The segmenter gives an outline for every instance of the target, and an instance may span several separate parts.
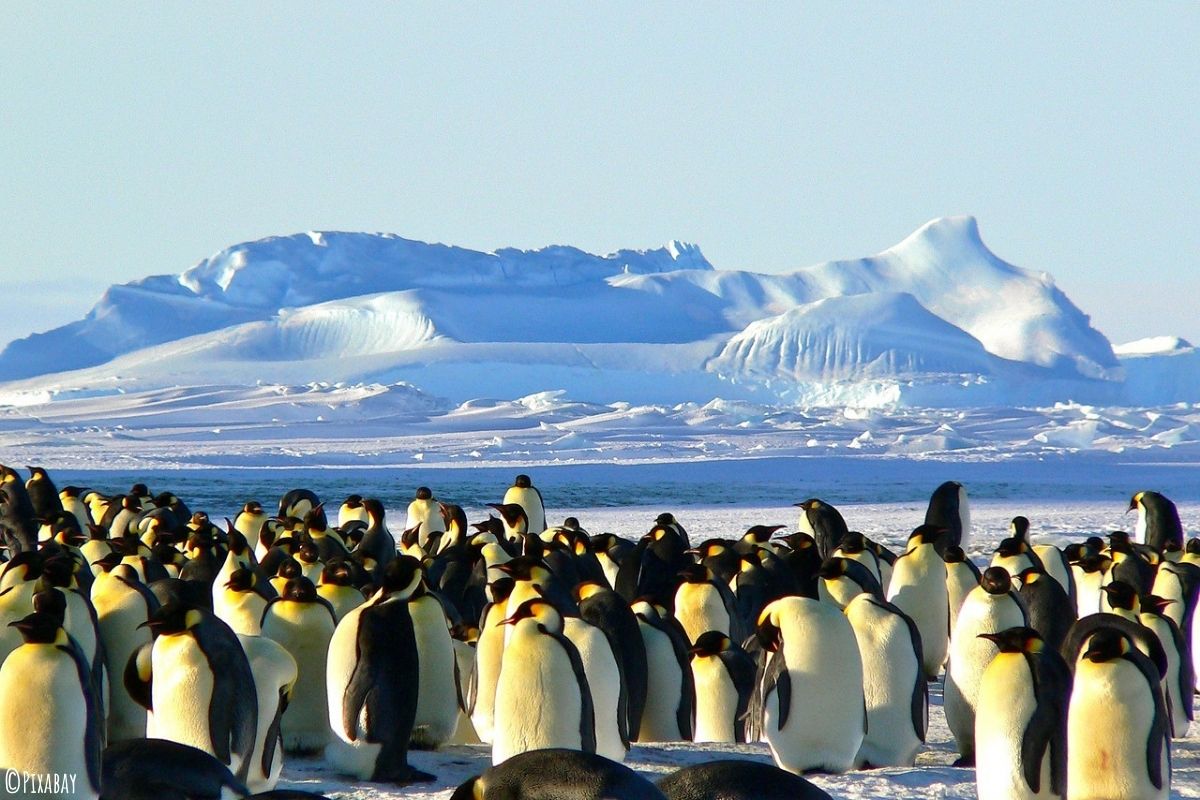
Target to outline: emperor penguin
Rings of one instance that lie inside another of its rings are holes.
[[[298,674],[287,714],[283,717],[281,730],[284,751],[288,753],[314,753],[325,747],[330,739],[329,710],[327,703],[326,671],[330,647],[336,625],[333,607],[318,594],[311,581],[304,576],[288,581],[281,596],[268,604],[262,616],[262,635],[276,642],[286,650],[295,661]]]
[[[1184,535],[1177,509],[1174,503],[1162,494],[1151,491],[1142,491],[1132,495],[1128,510],[1137,510],[1138,516],[1133,541],[1148,545],[1161,554],[1169,541],[1182,549],[1184,543]]]
[[[1014,576],[1031,567],[1043,571],[1044,569],[1040,559],[1026,541],[1014,537],[1010,537],[1001,541],[993,555],[990,566],[995,567],[1002,567],[1007,570],[1010,576]]]
[[[1008,573],[1003,567],[990,567],[982,573],[981,585],[971,592],[960,610],[951,641],[943,700],[947,723],[960,753],[959,765],[971,765],[975,758],[975,721],[980,679],[985,668],[998,651],[994,641],[978,637],[982,633],[992,633],[1010,628],[1028,626],[1027,611],[1014,590]]]
[[[252,551],[257,551],[260,535],[269,518],[259,501],[249,501],[244,504],[242,509],[235,518],[233,522],[233,528],[242,534]]]
[[[597,745],[595,717],[591,690],[579,652],[564,632],[564,617],[547,601],[535,598],[525,602],[503,624],[514,626],[514,633],[505,650],[496,691],[492,762],[497,765],[525,751],[557,747],[594,753]]]
[[[574,593],[578,602],[580,617],[603,632],[618,662],[627,697],[627,729],[630,739],[636,737],[647,700],[648,658],[638,620],[630,605],[614,591],[598,581],[583,581],[575,587]]]
[[[1070,628],[1077,618],[1076,607],[1062,586],[1038,567],[1030,566],[1015,576],[1019,590],[1019,595],[1027,610],[1029,626],[1038,632],[1047,648],[1059,652]]]
[[[308,489],[298,488],[289,491],[282,496],[279,502],[277,517],[282,518],[293,518],[302,519],[308,511],[321,505],[321,501],[315,493]]]
[[[956,545],[967,551],[972,531],[968,496],[965,486],[955,481],[947,481],[935,489],[930,498],[924,524],[944,529],[946,533],[943,539],[937,542],[938,553],[943,553],[946,547]]]
[[[114,553],[108,566],[94,579],[90,595],[95,610],[107,671],[112,678],[107,720],[107,742],[146,737],[147,711],[130,695],[121,678],[132,654],[152,641],[151,633],[145,625],[159,606],[157,599],[139,579],[131,566],[118,563],[119,559]]]
[[[759,722],[778,766],[796,774],[814,770],[840,773],[852,769],[864,741],[866,725],[863,667],[853,628],[845,615],[832,604],[801,597],[787,597],[770,603],[759,618],[757,636],[768,655],[749,710],[751,723]]]
[[[874,573],[860,562],[841,557],[829,557],[823,565],[819,573],[820,579],[818,586],[819,600],[830,602],[840,609],[844,609],[858,594],[867,593],[882,601],[882,591]]]
[[[1195,681],[1190,651],[1184,636],[1173,620],[1164,613],[1174,601],[1152,595],[1143,595],[1140,599],[1138,621],[1156,635],[1162,645],[1167,661],[1167,671],[1163,678],[1164,699],[1171,722],[1171,737],[1177,739],[1186,737],[1193,715],[1193,700]]]
[[[408,504],[406,521],[403,527],[407,530],[419,526],[419,542],[422,548],[428,551],[430,540],[437,534],[446,532],[446,527],[439,504],[428,487],[422,486],[416,490],[414,499]]]
[[[921,635],[925,676],[930,680],[935,680],[948,653],[949,603],[946,566],[936,547],[944,533],[943,529],[923,524],[910,535],[906,552],[897,558],[886,598],[914,621]]]
[[[274,789],[281,773],[283,744],[281,736],[281,720],[293,691],[298,674],[295,660],[282,645],[264,636],[237,635],[246,654],[254,678],[258,715],[255,743],[245,784],[251,791],[264,792]]]
[[[45,559],[42,565],[42,575],[36,588],[41,589],[54,587],[60,589],[65,602],[65,615],[63,627],[77,643],[90,665],[97,688],[97,696],[103,713],[106,713],[109,691],[109,680],[105,664],[96,611],[87,592],[80,589],[75,572],[76,563],[74,558],[66,553]]]
[[[716,580],[711,570],[699,563],[687,567],[679,573],[680,581],[674,597],[674,615],[680,622],[692,643],[702,634],[710,630],[718,630],[730,635],[736,640],[744,639],[744,634],[735,612],[735,597],[727,585]]]
[[[36,517],[46,519],[55,513],[63,510],[62,502],[59,495],[59,491],[51,478],[44,468],[37,466],[28,466],[31,476],[26,482],[25,487],[33,507]]]
[[[866,733],[856,758],[857,765],[867,767],[912,766],[926,737],[928,718],[928,691],[923,669],[920,636],[914,623],[895,606],[870,593],[859,593],[845,606],[844,612],[852,627],[857,643],[863,670],[863,685],[867,722]]]
[[[815,540],[818,552],[822,560],[832,555],[848,532],[848,528],[840,512],[833,506],[817,498],[811,498],[795,505],[802,509],[797,526],[797,532],[809,534]]]
[[[984,670],[980,682],[975,723],[975,739],[977,756],[976,777],[979,800],[1033,800],[1043,798],[1065,799],[1067,795],[1067,709],[1071,691],[1072,675],[1066,663],[1032,628],[1014,627],[998,632],[977,634],[997,645],[999,651]]]
[[[204,750],[228,766],[243,781],[249,773],[258,723],[258,705],[250,664],[234,631],[209,611],[172,601],[160,606],[146,623],[155,637],[152,646],[135,651],[125,671],[125,681],[132,694],[152,712],[146,729],[150,737],[174,740]]]
[[[19,552],[3,565],[3,571],[0,575],[0,662],[4,659],[10,652],[20,646],[23,640],[18,630],[9,625],[34,611],[33,598],[39,586],[43,559],[36,550]]]
[[[529,476],[524,474],[518,474],[515,479],[513,485],[507,489],[503,499],[503,504],[518,504],[524,509],[527,520],[527,529],[530,533],[539,534],[546,529],[545,507],[541,493],[533,484]]]
[[[404,783],[434,780],[432,776],[408,765],[408,749],[419,698],[419,668],[414,630],[408,602],[423,578],[418,560],[402,555],[390,560],[382,570],[380,587],[368,602],[348,612],[337,626],[329,645],[326,686],[330,725],[335,735],[324,754],[335,770],[366,780]]]
[[[87,506],[83,501],[82,496],[85,490],[76,486],[67,486],[59,491],[60,503],[63,509],[74,515],[78,521],[81,530],[88,530],[93,521]]]
[[[665,614],[665,609],[640,599],[630,608],[636,617],[644,649],[647,670],[646,701],[635,738],[640,742],[688,741],[692,738],[696,700],[695,684],[690,664],[689,645],[686,634],[676,620]]]
[[[563,620],[563,633],[576,648],[591,692],[596,753],[617,762],[623,761],[630,747],[628,728],[628,696],[627,685],[619,663],[606,635],[597,627],[578,617],[565,616]]]
[[[1164,800],[1170,796],[1171,771],[1168,715],[1159,685],[1159,674],[1154,664],[1134,646],[1125,635],[1111,628],[1104,628],[1092,635],[1076,663],[1068,710],[1067,751],[1067,799],[1072,800]]]
[[[531,533],[526,512],[522,505],[515,503],[494,504],[487,504],[499,513],[503,529],[503,539],[511,543],[520,541],[527,533]]]
[[[756,665],[750,655],[721,631],[710,631],[700,636],[689,650],[696,702],[693,742],[747,742],[746,716],[755,687]]]
[[[64,604],[60,598],[57,602],[37,602],[42,609],[9,624],[19,631],[24,643],[11,652],[0,667],[0,696],[7,699],[0,707],[0,763],[14,775],[24,774],[65,776],[69,788],[55,796],[75,800],[94,800],[100,796],[100,759],[104,734],[102,716],[91,675],[90,664],[62,626]],[[56,589],[45,594],[60,594]]]
[[[659,780],[657,786],[669,800],[711,800],[716,797],[722,800],[834,800],[830,795],[804,778],[769,764],[741,759],[718,759],[685,767]]]
[[[1113,561],[1102,553],[1082,555],[1077,561],[1072,563],[1072,572],[1076,587],[1076,604],[1079,619],[1102,611],[1102,587],[1108,582],[1108,574]]]
[[[880,558],[868,545],[868,541],[862,533],[857,531],[850,531],[846,535],[837,549],[830,556],[844,558],[860,563],[870,572],[882,589],[884,585]]]
[[[943,558],[945,564],[950,616],[949,630],[953,631],[959,611],[968,594],[979,585],[981,575],[979,569],[959,546],[951,546],[946,549]]]
[[[220,587],[214,581],[213,590],[213,612],[236,633],[248,635],[260,635],[262,618],[268,603],[277,596],[275,589],[266,581],[262,580],[256,572],[245,567],[234,571]]]
[[[458,699],[455,681],[455,654],[453,641],[449,629],[446,609],[441,600],[422,580],[409,599],[409,613],[412,620],[419,666],[418,681],[420,689],[410,746],[417,748],[435,748],[447,742],[453,737],[458,720]]]
[[[345,560],[328,561],[324,566],[317,587],[318,594],[330,604],[334,611],[335,618],[338,622],[351,610],[367,601],[362,592],[354,586],[354,571],[352,565]]]
[[[502,577],[488,585],[487,592],[489,602],[483,609],[479,624],[480,633],[476,645],[475,681],[468,691],[467,713],[478,736],[483,743],[492,744],[494,725],[494,708],[496,689],[498,684],[507,631],[512,627],[501,624],[508,617],[507,603],[515,583],[511,577]]]
[[[368,516],[368,526],[361,540],[353,552],[360,558],[364,568],[377,581],[384,569],[397,555],[396,540],[388,529],[385,520],[385,510],[382,502],[374,498],[364,500],[364,507]]]
[[[598,755],[569,749],[551,748],[521,753],[462,783],[450,796],[451,800],[664,800],[663,794],[652,784],[629,768]]]

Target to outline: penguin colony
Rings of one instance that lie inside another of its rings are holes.
[[[381,501],[352,494],[332,514],[310,489],[288,491],[273,514],[255,500],[220,525],[170,492],[153,494],[142,483],[117,496],[54,483],[45,470],[32,467],[29,479],[0,464],[0,765],[26,773],[77,775],[68,798],[318,797],[274,788],[287,754],[321,755],[333,770],[358,779],[403,784],[434,779],[408,764],[408,751],[464,742],[490,744],[493,767],[458,787],[454,798],[827,798],[800,774],[913,765],[926,737],[929,682],[943,677],[945,713],[963,765],[976,765],[979,798],[1148,799],[1170,796],[1171,740],[1186,735],[1199,674],[1192,647],[1200,585],[1200,540],[1185,541],[1175,505],[1155,491],[1135,493],[1136,528],[1058,548],[1032,541],[1029,520],[1018,516],[984,569],[965,556],[972,531],[966,490],[952,481],[933,491],[925,519],[898,554],[850,529],[839,510],[818,498],[801,502],[797,531],[757,524],[737,538],[692,542],[678,519],[664,512],[638,540],[586,532],[575,517],[548,528],[542,497],[527,475],[519,475],[486,520],[469,524],[463,509],[418,488],[400,534],[392,534]],[[744,761],[715,761],[689,767],[652,784],[621,764],[633,741],[766,742],[778,767]]]

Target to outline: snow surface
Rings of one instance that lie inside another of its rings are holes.
[[[142,390],[221,383],[409,383],[458,403],[479,396],[512,398],[556,387],[570,387],[576,396],[604,403],[706,402],[713,397],[792,405],[980,406],[1045,404],[1069,400],[1111,404],[1123,401],[1122,365],[1109,343],[1046,275],[1008,265],[985,247],[973,217],[934,219],[888,251],[865,259],[827,262],[778,276],[714,269],[696,246],[673,241],[662,249],[595,256],[570,247],[484,253],[381,234],[314,232],[235,245],[178,275],[159,275],[109,289],[84,320],[10,343],[0,354],[2,392],[28,394]],[[1173,384],[1163,402],[1180,399]],[[1172,370],[1185,364],[1149,366]]]

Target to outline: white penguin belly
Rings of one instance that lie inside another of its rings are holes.
[[[1098,664],[1082,659],[1077,664],[1068,716],[1068,800],[1167,800],[1170,784],[1166,744],[1163,745],[1163,789],[1155,789],[1148,776],[1146,751],[1154,710],[1151,688],[1134,664],[1120,660]]]
[[[537,632],[531,620],[524,620],[516,627],[522,628],[506,650],[496,694],[492,764],[498,764],[517,754],[536,749],[557,748],[580,749],[581,700],[580,689],[569,658],[558,641]]]
[[[476,678],[474,703],[471,709],[471,720],[481,741],[488,744],[493,744],[494,711],[496,690],[502,666],[505,634],[508,627],[495,624],[491,619],[502,615],[504,609],[494,608],[489,611],[489,619],[485,623],[476,646]]]
[[[94,800],[98,795],[92,788],[87,777],[84,744],[87,727],[87,708],[75,661],[52,645],[23,645],[12,652],[0,668],[0,696],[7,699],[0,707],[0,762],[6,769],[41,775],[52,774],[74,776],[74,780],[67,779],[68,791],[57,795],[40,795],[72,800]],[[31,699],[35,702],[22,702],[20,698]]]
[[[686,632],[690,642],[694,642],[704,633],[711,630],[716,630],[728,635],[730,631],[730,618],[720,594],[711,584],[694,584],[685,582],[678,589],[675,596],[675,615]]]
[[[409,603],[409,610],[413,624],[419,662],[419,693],[412,738],[414,746],[435,747],[444,743],[453,736],[458,719],[457,689],[454,680],[454,649],[441,606],[434,597],[426,596]]]
[[[132,653],[152,638],[149,629],[137,627],[147,621],[147,611],[145,601],[137,591],[122,584],[120,587],[112,586],[98,592],[92,587],[106,667],[109,675],[121,677]],[[131,697],[125,688],[123,678],[112,682],[107,727],[109,743],[146,736],[146,710]],[[97,586],[102,581],[120,582],[107,575],[97,576]]]
[[[740,724],[735,718],[738,704],[738,694],[726,668],[719,658],[714,656],[704,657],[697,656],[691,661],[696,693],[696,715],[693,741],[698,743],[705,742],[733,742],[737,741],[736,726]]]
[[[923,646],[923,665],[926,676],[932,678],[937,676],[947,655],[949,622],[949,600],[945,565],[931,545],[920,545],[908,554],[897,559],[887,599],[896,605],[914,621],[920,633]]]
[[[647,700],[636,739],[641,742],[681,741],[677,712],[681,698],[682,687],[680,667],[668,635],[639,619],[639,626],[647,655]]]
[[[912,700],[917,681],[924,681],[908,627],[903,619],[879,607],[868,596],[862,595],[847,607],[846,614],[854,629],[863,668],[863,688],[868,721],[867,732],[856,759],[857,764],[869,764],[874,767],[891,766],[912,766],[923,741],[913,723]]]
[[[263,623],[262,635],[280,643],[297,663],[298,675],[289,706],[281,721],[284,746],[287,751],[310,752],[324,747],[329,739],[329,719],[326,673],[330,643],[334,630],[332,618],[322,604],[281,601],[272,605]]]
[[[297,676],[297,665],[289,653],[280,645],[267,637],[238,635],[239,640],[246,654],[255,681],[258,719],[251,765],[246,780],[248,787],[254,792],[268,792],[276,786],[282,767],[282,744],[274,742],[274,754],[269,764],[263,765],[263,757],[268,745],[268,734],[273,724],[281,703],[280,690],[295,683]]]
[[[1043,756],[1043,774],[1038,793],[1033,793],[1025,780],[1022,763],[1022,746],[1026,728],[1036,709],[1036,700],[1033,690],[1032,677],[1024,654],[1002,653],[996,656],[986,669],[980,682],[975,724],[976,776],[979,800],[1029,800],[1052,797],[1049,776],[1049,746]]]
[[[618,716],[620,712],[620,672],[616,659],[605,635],[600,629],[578,618],[564,618],[564,633],[578,649],[591,692],[595,715],[596,753],[616,762],[623,762],[627,750],[621,736]]]

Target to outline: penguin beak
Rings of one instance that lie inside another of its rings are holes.
[[[777,652],[781,646],[781,629],[769,621],[765,621],[757,628],[756,635],[759,641],[766,650],[770,652]]]
[[[999,634],[995,633],[982,633],[977,635],[977,638],[985,639],[997,644],[999,644],[1001,638]]]

